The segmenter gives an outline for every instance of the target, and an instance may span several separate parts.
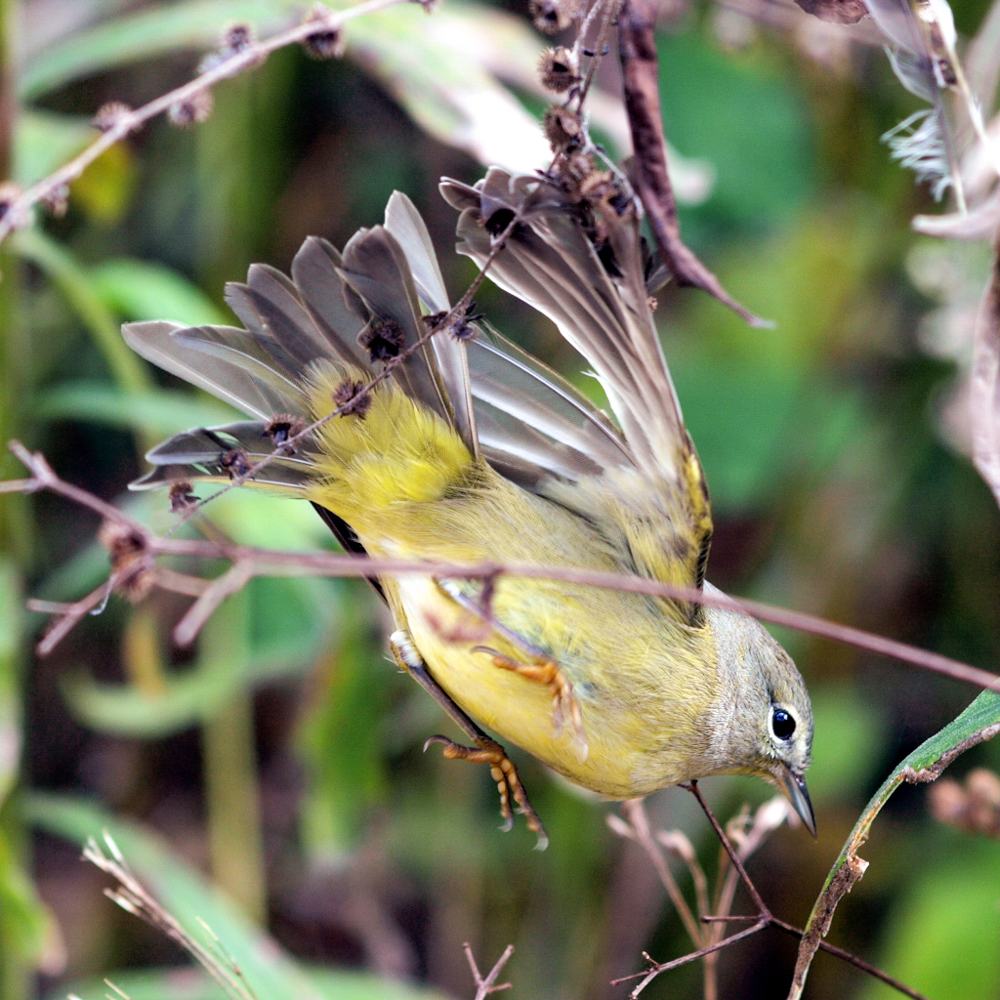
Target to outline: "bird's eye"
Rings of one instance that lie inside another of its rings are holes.
[[[772,730],[775,736],[781,740],[787,740],[794,734],[796,726],[795,720],[790,713],[783,709],[775,708],[772,714]]]

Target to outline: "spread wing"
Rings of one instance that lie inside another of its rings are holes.
[[[516,217],[517,223],[487,272],[491,280],[553,319],[562,334],[594,367],[623,431],[628,458],[602,452],[600,473],[575,482],[544,485],[544,492],[609,526],[638,573],[686,586],[702,585],[712,528],[708,490],[662,352],[648,300],[638,220],[628,204],[623,215],[607,204],[601,218],[602,244],[595,246],[593,221],[557,187],[539,176],[513,175],[495,167],[474,187],[446,179],[440,187],[446,199],[461,212],[458,227],[459,249],[482,265],[493,248],[493,241]],[[699,607],[684,605],[679,610],[692,624],[700,620]]]

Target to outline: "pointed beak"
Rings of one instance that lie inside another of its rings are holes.
[[[779,762],[779,766],[774,773],[778,786],[785,795],[813,837],[817,836],[814,814],[804,777],[795,775],[783,762]]]

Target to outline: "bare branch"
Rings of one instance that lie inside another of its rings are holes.
[[[704,957],[754,934],[767,927],[768,923],[762,920],[752,926],[723,940],[676,959],[663,963],[655,963],[645,972],[630,975],[612,981],[611,985],[615,985],[638,978],[643,977],[640,983],[630,994],[630,1000],[636,999],[649,983],[655,978],[664,972]]]
[[[6,204],[6,209],[0,220],[0,242],[13,231],[31,223],[31,210],[36,204],[53,200],[93,162],[105,151],[161,113],[197,100],[215,84],[258,66],[273,51],[336,31],[349,20],[410,0],[366,0],[354,7],[335,12],[318,4],[308,19],[293,27],[228,54],[192,80],[135,110],[122,109],[107,126],[98,139],[67,163],[44,179],[32,185]]]
[[[465,942],[462,946],[470,967],[477,989],[474,1000],[484,1000],[489,994],[511,988],[511,982],[494,985],[497,978],[514,951],[514,945],[508,945],[489,973],[485,978],[480,973],[469,943]]]
[[[40,454],[30,452],[16,440],[8,446],[33,474],[29,479],[0,483],[0,488],[16,486],[18,492],[30,493],[46,488],[129,528],[144,549],[135,569],[152,570],[156,556],[176,556],[246,562],[253,566],[254,575],[301,576],[309,575],[359,578],[420,572],[437,577],[487,581],[500,575],[531,579],[544,579],[692,602],[742,613],[769,622],[838,641],[988,689],[1000,691],[1000,677],[951,658],[818,617],[754,601],[712,594],[635,575],[563,567],[516,563],[451,564],[411,560],[379,559],[323,552],[289,552],[211,541],[187,540],[155,535],[139,522],[86,491],[65,482],[53,472]]]

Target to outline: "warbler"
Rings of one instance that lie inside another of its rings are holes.
[[[588,198],[549,177],[492,170],[474,188],[445,178],[441,193],[459,212],[459,250],[481,264],[492,281],[548,316],[601,380],[617,423],[559,375],[463,311],[449,313],[449,300],[428,231],[412,203],[398,192],[389,200],[383,225],[358,231],[340,253],[326,240],[309,237],[293,260],[290,279],[270,266],[252,265],[246,284],[227,285],[227,302],[246,328],[155,322],[126,324],[124,338],[140,355],[241,409],[251,420],[177,435],[147,455],[155,469],[134,485],[139,488],[250,475],[250,481],[312,502],[348,551],[391,559],[465,565],[514,563],[626,573],[694,588],[703,586],[712,528],[708,489],[667,369],[652,315],[638,204],[621,186]],[[816,828],[803,774],[810,761],[813,721],[807,690],[793,662],[770,634],[750,617],[689,602],[501,573],[487,580],[415,574],[381,576],[375,583],[397,623],[390,644],[397,663],[435,697],[470,740],[467,746],[437,735],[447,756],[488,763],[498,786],[507,828],[516,808],[544,842],[544,830],[503,747],[487,731],[524,749],[575,784],[615,800],[643,796],[667,786],[715,774],[752,773],[781,789],[812,833]],[[255,472],[253,466],[277,449],[277,457]]]

